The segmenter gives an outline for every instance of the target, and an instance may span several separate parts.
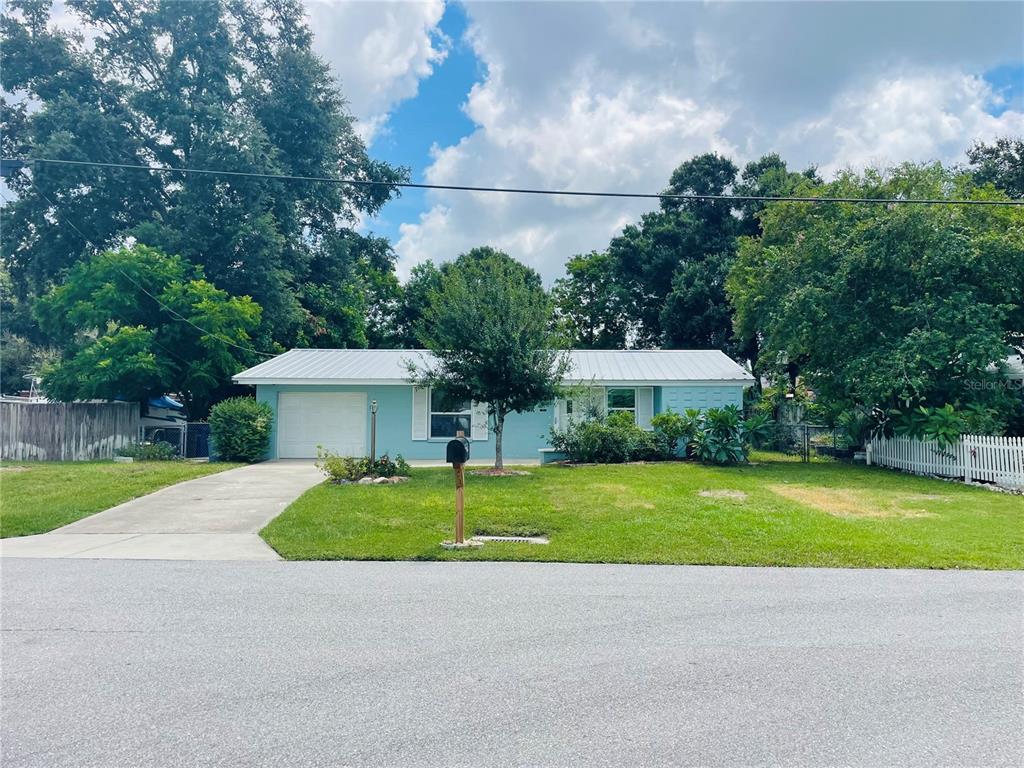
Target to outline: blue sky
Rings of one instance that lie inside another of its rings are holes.
[[[1006,110],[1024,111],[1024,63],[1016,62],[1006,64],[989,70],[984,75],[985,80],[991,84],[993,88],[1004,100],[1003,104],[992,104],[989,111],[994,115],[1002,115]]]
[[[471,87],[485,75],[483,67],[464,38],[467,20],[464,7],[458,3],[446,5],[435,39],[448,50],[445,59],[430,76],[421,81],[416,96],[399,104],[372,142],[372,154],[376,158],[411,169],[410,180],[424,182],[424,171],[430,163],[430,147],[452,145],[471,133],[474,125],[461,108]],[[399,236],[398,226],[404,221],[414,221],[426,207],[425,191],[406,189],[401,197],[387,205],[380,216],[369,225],[370,230],[396,241]]]
[[[1024,64],[1021,53],[1024,4],[975,2],[792,2],[722,3],[472,2],[444,5],[443,0],[381,3],[308,1],[318,51],[333,65],[374,156],[410,168],[415,181],[602,190],[659,190],[679,163],[706,150],[726,154],[741,164],[775,150],[794,167],[817,166],[826,177],[843,168],[883,167],[904,161],[958,163],[973,141],[1024,133]],[[419,260],[445,261],[476,245],[494,245],[538,269],[549,283],[558,277],[570,255],[606,247],[609,239],[651,207],[649,203],[408,191],[365,227],[392,240],[403,276]]]

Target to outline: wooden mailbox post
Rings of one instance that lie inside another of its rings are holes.
[[[456,501],[455,528],[455,540],[442,542],[441,546],[447,549],[465,549],[483,546],[483,541],[475,538],[466,539],[464,529],[464,466],[470,456],[470,444],[462,430],[456,432],[457,437],[447,443],[446,452],[446,461],[452,465],[455,473]]]
[[[456,438],[448,442],[446,452],[446,461],[454,466],[455,477],[456,499],[455,532],[455,545],[465,545],[464,530],[464,466],[470,455],[470,445],[462,430],[456,432]]]

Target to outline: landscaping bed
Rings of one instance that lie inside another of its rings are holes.
[[[99,462],[45,462],[5,463],[0,466],[0,537],[22,536],[46,532],[172,484],[233,468],[239,464],[178,461],[150,461],[126,463]]]
[[[533,560],[579,562],[818,566],[1018,569],[1024,567],[1024,499],[883,470],[825,461],[801,464],[774,454],[755,454],[753,464],[719,468],[688,463],[530,467],[529,474],[503,477],[471,476],[466,479],[466,533],[470,535],[545,536],[551,544],[489,542],[479,549],[453,552],[442,549],[439,543],[453,534],[454,476],[449,468],[412,469],[412,483],[381,487],[322,485],[308,491],[262,531],[263,538],[284,557],[291,559]]]

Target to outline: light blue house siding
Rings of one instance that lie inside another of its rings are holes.
[[[278,457],[278,406],[280,393],[312,392],[365,393],[367,403],[376,400],[378,405],[376,447],[377,454],[401,455],[407,459],[443,459],[447,437],[415,441],[412,436],[413,387],[409,385],[280,385],[260,384],[255,386],[257,399],[270,405],[275,415],[267,459]],[[555,407],[552,403],[527,413],[513,413],[506,418],[503,442],[504,456],[508,459],[539,459],[539,450],[547,446],[550,430],[554,422]],[[654,414],[671,409],[680,413],[689,407],[703,409],[731,404],[742,406],[743,383],[715,385],[690,385],[653,388]],[[486,440],[473,439],[472,458],[494,458],[494,433],[489,430]],[[367,411],[365,424],[366,446],[370,446],[370,417]]]

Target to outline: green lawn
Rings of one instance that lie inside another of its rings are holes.
[[[46,532],[158,489],[178,482],[225,470],[239,465],[226,463],[203,463],[170,461],[156,462],[116,463],[109,461],[91,462],[42,462],[4,463],[0,468],[0,537],[20,536]]]
[[[768,455],[749,467],[719,468],[686,463],[532,468],[528,477],[466,477],[466,531],[481,534],[542,534],[550,537],[550,545],[490,543],[477,550],[451,552],[440,548],[439,541],[453,537],[453,472],[449,469],[415,469],[409,483],[391,486],[341,486],[325,484],[312,488],[262,531],[263,538],[288,559],[539,560],[546,561],[818,566],[1024,569],[1024,498],[889,471],[830,462],[803,464]]]

